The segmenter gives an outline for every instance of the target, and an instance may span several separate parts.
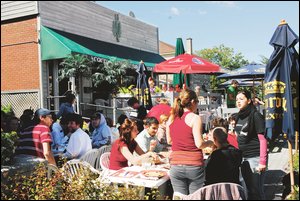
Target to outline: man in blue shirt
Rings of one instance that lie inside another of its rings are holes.
[[[56,116],[58,120],[61,116],[64,116],[70,113],[75,113],[74,110],[73,105],[75,102],[76,98],[74,94],[70,93],[66,95],[66,102],[61,104],[59,111]]]
[[[112,135],[111,130],[108,126],[104,117],[100,112],[96,112],[96,113],[92,115],[91,119],[91,123],[94,129],[94,130],[92,133],[92,148],[99,148],[104,145],[108,145],[111,144],[111,137]]]

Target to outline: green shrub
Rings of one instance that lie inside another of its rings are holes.
[[[299,151],[293,155],[293,167],[295,171],[299,172]]]
[[[49,180],[46,176],[47,171],[44,164],[40,164],[31,176],[16,175],[13,177],[8,179],[8,181],[5,185],[1,180],[1,200],[77,200],[141,200],[140,194],[143,192],[141,187],[132,186],[127,188],[123,187],[116,187],[116,185],[108,184],[105,183],[100,180],[97,175],[87,170],[83,170],[77,178],[73,178],[72,182],[68,183],[64,176],[62,168]],[[157,199],[161,198],[157,190],[153,190],[144,197],[144,199]]]
[[[1,132],[1,166],[11,164],[15,151],[17,143],[17,139],[18,139],[17,133],[13,131],[14,132]]]

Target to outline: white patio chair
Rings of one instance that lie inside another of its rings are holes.
[[[88,162],[92,167],[96,168],[96,161],[99,154],[99,149],[93,149],[89,151],[83,155],[80,159],[81,160]]]
[[[107,153],[103,153],[100,158],[100,164],[102,171],[106,171],[109,170],[110,156],[110,152],[105,152]]]
[[[96,164],[95,169],[101,171],[102,169],[100,163],[100,159],[103,153],[110,152],[111,150],[111,145],[105,145],[101,147],[97,150],[99,151],[96,161]]]
[[[68,182],[72,182],[73,177],[78,178],[84,171],[88,170],[96,174],[101,175],[101,172],[100,172],[92,167],[88,162],[77,159],[75,159],[68,161],[63,167],[63,174],[65,178]]]
[[[47,167],[47,177],[48,179],[52,178],[53,174],[54,174],[58,171],[58,167],[52,164],[48,164]]]

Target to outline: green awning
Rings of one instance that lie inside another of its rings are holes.
[[[69,54],[73,53],[77,53],[89,55],[99,57],[106,59],[109,59],[109,56],[101,54],[96,53],[92,50],[88,49],[81,45],[65,37],[46,27],[42,26],[41,27],[41,44],[42,56],[42,60],[46,60],[57,59],[66,58]]]
[[[124,55],[125,58],[120,58],[120,57],[103,54],[92,50],[84,46],[89,46],[93,48],[90,44],[95,44],[96,48],[102,45],[107,51],[107,46],[110,45],[110,49],[116,50],[121,48],[116,45],[103,42],[95,40],[91,41],[87,41],[86,37],[77,36],[79,35],[74,35],[59,31],[54,31],[53,29],[45,27],[46,26],[41,26],[41,54],[42,60],[60,59],[65,58],[70,54],[74,53],[78,53],[97,57],[109,60],[113,58],[117,60],[129,60],[130,63],[138,65],[145,55],[148,57],[155,53],[144,52],[140,51],[137,53],[131,48],[127,48],[127,51],[123,49],[119,51],[126,53],[131,52],[135,55],[140,54],[141,59],[139,61],[128,58],[128,55]],[[160,62],[150,62],[144,61],[144,64],[148,67],[154,67],[155,64]],[[96,43],[101,43],[100,45]],[[153,55],[156,57],[158,55]],[[80,42],[81,44],[77,43]]]

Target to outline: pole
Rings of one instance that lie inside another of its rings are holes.
[[[113,110],[113,125],[116,125],[116,99],[114,96],[113,101],[113,106],[112,104]]]
[[[294,192],[294,181],[293,166],[293,158],[292,145],[289,139],[288,142],[289,153],[290,161],[289,159],[290,172],[291,188],[291,194],[295,193]]]
[[[299,148],[298,145],[298,131],[296,131],[295,134],[295,153],[297,153]]]

